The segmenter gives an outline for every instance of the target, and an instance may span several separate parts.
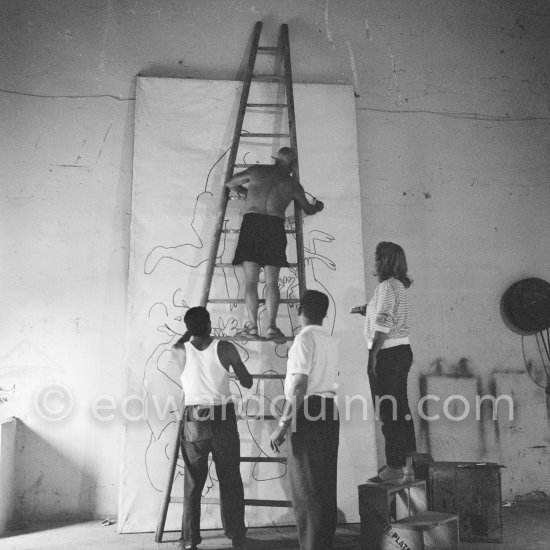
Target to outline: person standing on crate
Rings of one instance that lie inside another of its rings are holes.
[[[413,358],[409,339],[410,321],[410,297],[409,288],[412,282],[407,273],[408,269],[405,254],[401,246],[391,242],[379,242],[375,251],[375,275],[379,282],[372,298],[366,306],[360,306],[351,310],[366,316],[364,327],[364,335],[369,349],[368,364],[368,376],[376,412],[382,423],[382,431],[385,441],[386,466],[369,482],[379,483],[390,480],[403,478],[405,474],[405,466],[416,449],[415,431],[407,397],[407,381]]]
[[[205,307],[194,307],[187,311],[184,318],[187,331],[172,348],[173,355],[182,372],[181,377],[185,405],[183,416],[181,438],[181,450],[185,466],[184,483],[184,507],[182,525],[183,549],[195,550],[201,541],[200,530],[201,496],[208,473],[208,457],[211,452],[219,483],[221,516],[225,533],[232,541],[232,548],[245,550],[244,494],[240,468],[240,445],[234,404],[231,400],[228,369],[232,368],[240,384],[246,388],[251,388],[253,381],[236,348],[231,342],[213,339],[210,335],[211,329],[210,315]]]
[[[260,335],[258,329],[258,288],[260,268],[264,267],[266,286],[266,305],[268,320],[266,339],[281,343],[285,343],[285,336],[276,324],[277,313],[280,299],[279,284],[279,272],[281,267],[288,267],[286,252],[287,241],[285,229],[285,212],[291,201],[295,200],[306,214],[311,215],[324,209],[324,203],[315,199],[313,204],[308,201],[303,187],[294,179],[293,172],[297,158],[294,150],[288,147],[283,147],[276,153],[274,165],[254,165],[233,176],[225,185],[231,190],[246,194],[246,208],[233,261],[234,265],[243,265],[245,280],[245,299],[248,316],[247,326],[237,334],[247,339],[258,339]]]
[[[277,453],[290,429],[290,447],[287,460],[292,502],[295,514],[300,550],[332,550],[337,521],[337,463],[339,440],[339,417],[335,399],[338,375],[338,352],[336,340],[321,326],[327,314],[329,300],[326,294],[313,290],[305,290],[298,308],[301,331],[296,337],[289,351],[286,376],[284,386],[285,402],[278,427],[271,435],[271,448]]]

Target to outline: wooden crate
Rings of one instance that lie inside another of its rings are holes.
[[[458,517],[453,514],[448,514],[429,511],[423,513],[396,521],[393,526],[397,533],[404,539],[407,533],[414,533],[414,543],[423,550],[459,550],[458,525]]]
[[[369,483],[359,486],[359,507],[361,522],[361,550],[424,550],[435,548],[454,550],[458,549],[458,520],[456,515],[428,512],[427,508],[425,480],[416,480],[412,482],[394,481],[378,484]]]
[[[500,466],[494,463],[452,462],[436,462],[430,464],[429,485],[429,508],[434,511],[459,515],[459,536],[461,542],[502,542],[501,493],[501,485]]]

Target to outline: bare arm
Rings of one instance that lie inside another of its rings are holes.
[[[313,204],[308,201],[305,193],[304,189],[301,184],[296,183],[295,186],[294,198],[298,203],[301,209],[308,215],[312,215],[324,209],[324,203],[315,199],[315,201]]]
[[[230,190],[234,190],[241,193],[246,193],[247,189],[242,186],[250,182],[250,174],[249,169],[244,170],[244,171],[234,175],[226,182],[225,181],[225,186],[229,188]]]
[[[183,344],[179,347],[177,343],[176,345],[172,346],[172,356],[179,368],[182,373],[186,362],[186,352]]]
[[[380,331],[375,331],[372,348],[369,351],[369,357],[368,368],[376,377],[376,358],[379,351],[382,347],[387,338],[388,334]]]
[[[308,375],[302,374],[294,374],[293,377],[290,392],[290,400],[288,396],[284,405],[279,427],[272,433],[270,443],[272,450],[278,452],[280,445],[284,442],[287,431],[296,413],[302,405],[308,389]]]
[[[231,366],[239,382],[243,387],[248,388],[252,387],[253,381],[252,377],[242,361],[237,349],[231,342],[220,340],[218,347],[218,352],[219,358],[224,368],[229,371],[229,367]]]
[[[171,348],[173,357],[181,372],[183,372],[186,360],[186,353],[184,344],[189,341],[191,336],[187,330]]]

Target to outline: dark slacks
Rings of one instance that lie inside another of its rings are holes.
[[[415,430],[409,406],[407,394],[407,380],[412,363],[413,355],[410,345],[401,345],[381,350],[377,353],[376,371],[378,375],[374,376],[369,368],[368,373],[375,409],[382,423],[382,431],[385,441],[386,464],[391,467],[401,467],[405,465],[407,455],[416,450]],[[376,397],[379,401],[378,408]]]
[[[211,427],[207,430],[185,428],[185,418],[181,438],[181,450],[185,465],[184,484],[184,508],[182,524],[183,543],[198,545],[201,541],[200,530],[201,496],[208,474],[208,457],[211,452],[219,483],[221,519],[226,536],[237,543],[244,542],[246,530],[244,520],[244,494],[240,468],[240,444],[235,412],[233,403],[225,406],[213,407],[214,412],[212,420],[203,420],[199,422],[208,422]],[[185,433],[208,433],[210,437],[193,441],[185,441]],[[222,411],[225,407],[225,419]]]
[[[339,426],[338,411],[334,400],[313,395],[307,398],[297,414],[296,429],[291,435],[288,462],[288,468],[293,508],[295,513],[300,550],[332,550],[337,521],[337,460],[339,440]]]

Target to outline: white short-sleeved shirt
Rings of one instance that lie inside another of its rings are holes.
[[[308,325],[297,335],[289,351],[287,370],[284,387],[285,395],[288,399],[292,397],[290,393],[293,374],[304,374],[308,376],[308,383],[307,396],[315,394],[333,398],[337,388],[338,370],[338,352],[336,339],[331,336],[321,325]]]

